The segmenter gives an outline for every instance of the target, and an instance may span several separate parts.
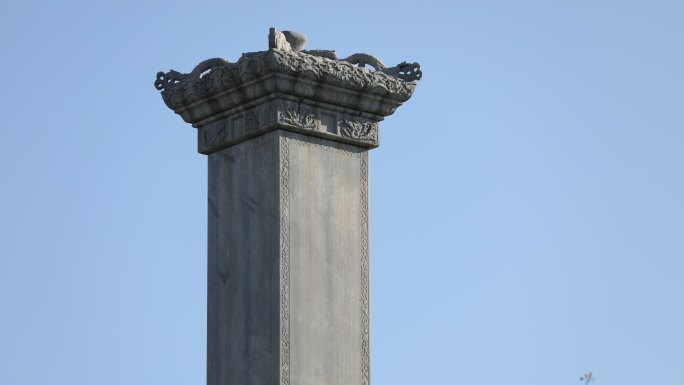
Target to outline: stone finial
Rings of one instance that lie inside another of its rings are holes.
[[[278,49],[288,51],[293,51],[297,52],[303,50],[307,42],[307,37],[302,33],[291,31],[279,31],[272,27],[269,32],[269,49]]]

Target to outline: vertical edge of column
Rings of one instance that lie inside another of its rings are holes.
[[[213,270],[215,267],[215,256],[218,254],[219,244],[213,241],[218,238],[218,230],[215,224],[219,215],[219,202],[216,201],[219,180],[214,176],[217,172],[218,164],[217,155],[209,155],[207,159],[207,249],[207,315],[206,324],[207,328],[206,351],[206,383],[209,385],[217,385],[220,381],[220,371],[217,367],[216,357],[219,353],[219,348],[216,342],[218,336],[214,335],[215,331],[219,329],[219,322],[216,308],[218,305],[214,299],[215,294],[212,291],[216,285],[215,282],[218,278]]]
[[[279,158],[280,176],[279,180],[280,204],[280,314],[280,380],[279,385],[290,385],[290,295],[289,291],[290,279],[290,249],[289,245],[290,239],[289,200],[289,142],[287,137],[283,135],[283,131],[278,131],[279,149],[280,154]]]
[[[370,262],[369,231],[369,177],[368,173],[369,151],[364,151],[361,156],[361,242],[361,291],[362,307],[361,311],[362,343],[361,349],[362,353],[362,385],[370,385],[371,374],[370,361]]]

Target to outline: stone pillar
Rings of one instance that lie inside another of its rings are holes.
[[[209,385],[369,385],[370,381],[368,150],[379,145],[379,122],[410,97],[421,74],[418,64],[403,63],[390,69],[370,55],[358,54],[339,60],[334,51],[302,51],[306,38],[299,33],[270,30],[268,51],[245,53],[235,64],[221,59],[204,60],[189,75],[173,71],[158,74],[155,84],[167,105],[198,130],[198,150],[209,157],[208,222],[208,300],[207,381]]]

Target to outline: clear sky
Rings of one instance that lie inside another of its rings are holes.
[[[308,48],[335,49],[342,56],[366,51],[391,64],[420,61],[424,75],[413,98],[382,124],[381,147],[371,155],[372,360],[373,385],[459,384],[478,385],[577,385],[583,372],[594,371],[597,385],[684,385],[684,4],[680,1],[387,1],[109,1],[0,1],[0,134],[0,385],[196,385],[205,383],[207,160],[196,152],[196,131],[168,109],[153,86],[156,71],[174,69],[187,72],[204,59],[220,56],[235,62],[242,52],[266,50],[268,27],[304,32],[309,38]]]

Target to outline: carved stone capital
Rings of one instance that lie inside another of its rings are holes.
[[[199,151],[209,153],[276,128],[292,130],[367,147],[376,147],[378,143],[378,123],[411,97],[422,74],[419,64],[402,63],[389,69],[378,59],[368,54],[354,54],[345,59],[338,59],[334,51],[321,50],[303,51],[306,36],[295,32],[280,32],[271,28],[269,39],[269,51],[244,53],[235,64],[219,58],[202,61],[188,75],[172,70],[166,73],[158,72],[155,84],[167,106],[200,131]],[[368,64],[375,69],[364,68]]]

